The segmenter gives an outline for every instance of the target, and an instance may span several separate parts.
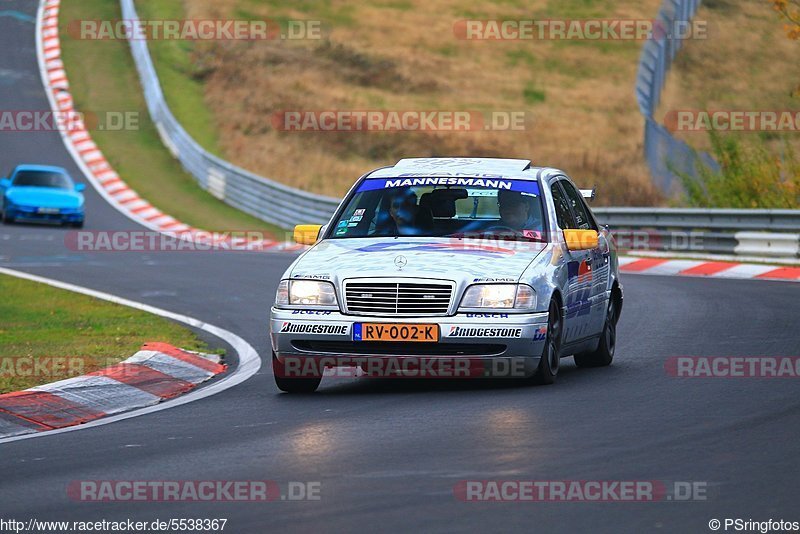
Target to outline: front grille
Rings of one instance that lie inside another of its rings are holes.
[[[453,291],[453,284],[444,282],[370,281],[345,281],[345,303],[348,313],[363,315],[398,316],[439,315],[447,315]]]
[[[371,355],[420,356],[490,356],[502,354],[508,346],[502,344],[460,343],[414,343],[392,342],[365,342],[292,340],[293,348],[304,352],[342,354]]]

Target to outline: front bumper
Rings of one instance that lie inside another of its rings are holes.
[[[345,315],[337,311],[291,310],[272,308],[270,327],[272,349],[279,364],[316,371],[331,367],[360,367],[366,371],[406,370],[446,361],[461,369],[468,368],[471,376],[530,376],[536,369],[545,344],[548,314],[463,313],[445,317],[376,317]],[[439,325],[440,341],[433,343],[401,342],[367,342],[354,340],[355,323],[406,324]],[[312,361],[317,365],[305,365]]]
[[[61,210],[57,213],[39,213],[38,208],[30,208],[14,206],[5,208],[6,216],[15,220],[25,222],[76,223],[83,222],[85,217],[84,212],[72,209],[65,209]]]

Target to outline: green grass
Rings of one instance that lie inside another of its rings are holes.
[[[523,93],[523,97],[526,103],[530,104],[534,104],[544,102],[546,99],[546,95],[544,91],[530,84],[524,88]]]
[[[170,108],[176,118],[200,145],[213,154],[222,157],[218,144],[217,129],[212,115],[205,106],[203,80],[208,71],[202,60],[202,53],[193,41],[181,40],[153,40],[148,42],[149,50],[158,74],[163,92]],[[167,2],[137,2],[137,11],[142,20],[179,20],[185,18],[186,14],[180,2],[169,1]]]
[[[231,207],[202,190],[164,146],[149,116],[135,67],[126,41],[73,39],[65,30],[69,22],[75,20],[112,20],[121,18],[118,2],[106,0],[66,0],[62,5],[60,19],[63,57],[77,109],[101,115],[105,112],[138,112],[139,128],[120,131],[92,129],[92,136],[116,171],[141,196],[166,213],[192,226],[213,231],[240,230],[258,230],[284,237],[281,229]],[[216,146],[213,122],[202,101],[202,87],[184,74],[179,74],[178,68],[188,68],[185,62],[172,69],[159,69],[166,75],[167,87],[175,102],[182,102],[172,110],[180,120],[186,120],[191,135],[199,135],[201,144],[213,150]],[[156,47],[161,53],[181,57],[179,49]],[[183,46],[187,44],[170,42],[169,45]]]
[[[3,319],[0,325],[0,393],[22,390],[43,383],[47,383],[95,371],[124,360],[136,353],[145,342],[161,341],[186,349],[208,352],[207,346],[190,330],[160,317],[119,305],[37,283],[0,274],[0,315]],[[31,357],[45,364],[37,370],[30,365]]]

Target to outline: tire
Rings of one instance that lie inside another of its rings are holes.
[[[5,212],[6,211],[3,211],[2,216],[2,223],[8,225],[12,224],[14,221],[15,220],[11,217],[8,217]]]
[[[81,229],[84,227],[84,221],[80,221],[80,222],[71,223],[70,225],[74,228]]]
[[[311,393],[315,392],[320,384],[322,376],[307,378],[288,378],[281,375],[285,374],[283,370],[284,366],[273,353],[272,358],[273,372],[275,383],[280,390],[289,393]]]
[[[560,352],[563,335],[563,320],[561,316],[561,311],[557,302],[554,299],[550,304],[549,309],[547,337],[546,336],[545,345],[537,369],[533,376],[534,383],[542,385],[548,385],[553,384],[556,380],[560,364]]]
[[[612,297],[609,302],[605,323],[598,347],[594,352],[588,352],[575,355],[574,358],[575,362],[578,367],[601,367],[610,365],[614,357],[616,346],[616,327],[618,319],[618,302],[616,297],[612,293]]]

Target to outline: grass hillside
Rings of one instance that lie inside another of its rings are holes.
[[[689,40],[679,54],[667,82],[658,116],[661,120],[671,110],[800,110],[800,98],[792,93],[800,82],[800,41],[790,41],[786,36],[785,23],[772,8],[771,2],[764,0],[745,2],[730,0],[706,0],[696,17],[708,23],[708,40]],[[773,146],[784,140],[800,152],[800,131],[786,135],[778,135],[774,133],[740,133],[735,135],[746,141],[760,137]],[[708,150],[711,145],[710,137],[704,132],[676,132],[676,136],[697,148]]]
[[[651,19],[657,12],[662,0],[476,0],[466,3],[456,0],[382,0],[360,3],[331,0],[185,0],[181,2],[138,0],[140,15],[147,18],[321,20],[323,40],[296,41],[152,42],[151,49],[170,104],[196,138],[234,163],[292,186],[331,195],[341,195],[363,171],[406,157],[447,155],[525,157],[537,163],[563,168],[582,184],[600,186],[598,203],[650,205],[663,201],[651,185],[641,153],[643,127],[634,96],[634,84],[641,41],[468,41],[456,39],[452,25],[462,19],[579,19],[594,18]],[[272,113],[282,110],[377,110],[426,110],[525,111],[529,119],[524,131],[348,133],[275,131],[271,123]]]

